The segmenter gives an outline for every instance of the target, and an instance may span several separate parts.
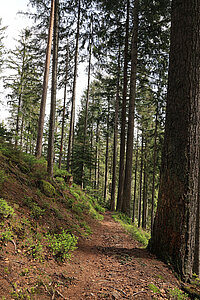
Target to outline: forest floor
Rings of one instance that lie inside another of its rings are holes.
[[[124,230],[121,225],[113,220],[111,213],[107,212],[104,216],[104,221],[93,223],[93,234],[87,240],[83,239],[79,241],[78,249],[74,253],[74,257],[72,261],[66,264],[66,268],[68,275],[72,280],[64,295],[65,299],[72,299],[76,300],[83,299],[179,299],[170,295],[175,290],[179,288],[179,283],[168,266],[158,260],[145,249],[127,233]]]
[[[91,299],[189,299],[184,297],[179,298],[171,295],[179,293],[180,284],[167,265],[158,260],[145,249],[127,233],[118,222],[114,221],[110,212],[105,212],[103,221],[91,220],[90,226],[93,232],[88,238],[79,237],[78,248],[73,252],[73,256],[71,260],[64,263],[57,264],[53,258],[42,264],[33,260],[27,259],[20,250],[16,255],[14,252],[14,245],[8,242],[6,257],[0,257],[0,299],[63,299],[73,300]],[[33,293],[33,286],[36,286],[37,280],[37,293]],[[10,293],[11,288],[16,292]]]

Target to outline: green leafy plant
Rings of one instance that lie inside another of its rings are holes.
[[[43,209],[35,202],[34,201],[31,197],[25,197],[23,201],[24,204],[30,208],[31,212],[31,216],[36,219],[37,219],[44,214],[45,210],[46,209]]]
[[[93,234],[92,233],[92,231],[89,225],[85,222],[81,222],[80,225],[83,229],[84,227],[85,232],[86,230],[87,235]]]
[[[44,250],[40,240],[36,238],[37,239],[33,239],[32,236],[25,241],[23,246],[25,249],[25,251],[26,255],[30,256],[35,259],[41,262],[43,261],[44,257]]]
[[[0,198],[0,216],[7,218],[7,217],[15,215],[14,214],[14,209],[10,206],[8,204],[3,198]]]
[[[67,231],[61,230],[63,231],[59,234],[55,234],[53,235],[49,234],[47,235],[47,239],[49,243],[49,246],[52,251],[52,252],[56,259],[63,261],[67,259],[70,259],[71,255],[71,252],[75,250],[76,249],[77,239],[79,239],[72,234],[65,232]]]
[[[0,241],[3,243],[5,243],[9,241],[12,241],[14,236],[13,232],[9,229],[7,229],[7,230],[0,233]]]
[[[177,288],[173,288],[175,289],[169,289],[168,292],[171,298],[172,297],[174,298],[172,299],[181,300],[185,300],[189,299],[189,298],[188,294],[184,293],[184,292]]]
[[[155,285],[153,284],[149,284],[148,286],[150,290],[151,290],[155,293],[160,294],[161,292],[159,288]]]

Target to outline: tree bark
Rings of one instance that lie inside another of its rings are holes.
[[[49,73],[50,61],[52,42],[54,20],[55,0],[51,0],[51,5],[50,22],[49,27],[48,38],[46,54],[46,58],[44,75],[43,84],[43,89],[41,102],[40,109],[40,114],[38,124],[37,144],[36,145],[36,158],[40,158],[42,154],[42,143],[44,124],[45,112],[48,84]]]
[[[78,55],[79,41],[80,23],[80,18],[81,4],[81,0],[79,0],[78,3],[78,16],[77,23],[76,42],[75,56],[74,67],[74,79],[73,83],[72,100],[71,113],[70,124],[70,128],[68,145],[67,164],[67,170],[68,172],[70,168],[70,164],[71,158],[72,148],[74,133],[75,114],[75,110],[76,94],[77,75],[78,69]]]
[[[114,131],[113,152],[113,159],[112,178],[111,199],[110,206],[111,211],[114,211],[115,209],[115,203],[116,185],[116,175],[117,157],[117,149],[118,131],[118,123],[119,105],[119,93],[120,75],[120,48],[119,46],[118,61],[117,82],[116,85],[117,87],[115,105],[115,112]]]
[[[50,116],[49,127],[49,134],[48,143],[47,164],[47,171],[49,175],[49,176],[53,177],[53,172],[54,152],[54,139],[55,123],[56,103],[56,99],[57,79],[57,75],[58,55],[58,22],[59,17],[58,14],[59,4],[59,0],[55,0],[55,7],[54,28],[54,33],[53,50],[53,54],[52,75],[52,79],[51,100]]]
[[[139,7],[139,0],[135,0],[134,5],[133,18],[134,16],[133,29],[132,43],[131,58],[131,75],[130,88],[129,111],[128,121],[127,142],[126,158],[125,173],[125,177],[124,181],[125,183],[123,187],[123,194],[122,211],[130,217],[131,215],[130,207],[131,205],[131,195],[132,173],[132,168],[133,150],[134,128],[135,105],[136,91],[136,81],[137,61],[137,57],[138,49],[137,45],[138,39],[138,25],[139,21],[138,17]]]
[[[134,224],[135,220],[135,213],[136,201],[137,185],[137,177],[138,161],[138,132],[137,134],[136,149],[136,155],[135,170],[134,186],[134,192],[133,207],[132,221]]]
[[[142,228],[145,229],[146,229],[146,225],[147,209],[147,142],[145,142],[145,148],[144,152],[145,152],[144,162],[144,166],[143,183],[143,202],[142,219]]]
[[[69,56],[69,46],[67,42],[66,55],[66,72],[65,77],[64,94],[63,108],[62,117],[62,121],[61,138],[60,148],[59,161],[59,170],[61,167],[61,165],[63,153],[63,142],[64,138],[65,124],[65,120],[66,104],[66,100],[67,88],[68,76],[68,72]]]
[[[164,145],[162,159],[160,189],[159,193],[158,206],[154,222],[152,237],[149,244],[150,250],[165,261],[170,262],[183,281],[189,281],[192,275],[193,264],[194,260],[195,238],[198,192],[199,162],[199,120],[200,110],[199,106],[200,92],[200,33],[200,0],[172,0],[172,16],[170,57],[168,87],[166,117],[166,123]]]
[[[117,210],[121,212],[123,196],[124,176],[124,169],[125,149],[125,143],[126,123],[126,107],[127,89],[127,85],[128,79],[127,79],[128,59],[128,47],[129,25],[129,18],[130,2],[131,1],[127,0],[127,7],[126,28],[125,44],[124,55],[124,64],[123,85],[123,93],[122,106],[121,121],[121,125],[120,146],[120,157],[119,178],[118,188],[117,205]]]
[[[144,139],[143,132],[142,130],[142,134],[141,149],[141,159],[140,174],[140,185],[139,196],[138,211],[138,227],[142,226],[141,225],[141,214],[142,198],[142,185],[143,169],[143,155],[144,143]]]
[[[88,115],[89,103],[90,85],[91,69],[92,51],[92,36],[93,32],[92,25],[93,27],[92,16],[91,18],[91,29],[89,43],[89,53],[88,70],[88,78],[87,89],[86,100],[85,111],[84,128],[83,148],[83,156],[85,153],[86,143],[87,135],[87,131]],[[81,173],[82,187],[85,187],[84,180],[84,164],[85,158],[82,163],[81,169]]]
[[[105,172],[104,189],[104,203],[106,202],[107,198],[107,190],[108,174],[108,164],[109,148],[109,122],[110,106],[110,100],[108,95],[108,109],[107,122],[106,143],[106,149],[105,166]]]
[[[152,188],[151,206],[151,234],[153,230],[154,214],[154,210],[155,202],[154,198],[155,194],[155,177],[156,165],[157,147],[157,136],[158,118],[158,105],[157,103],[156,114],[155,126],[154,135],[154,139],[153,162],[153,171]]]

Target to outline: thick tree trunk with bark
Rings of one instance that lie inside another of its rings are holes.
[[[79,41],[80,23],[80,18],[81,4],[81,0],[79,0],[78,5],[78,16],[77,23],[76,42],[75,56],[74,67],[74,73],[72,97],[71,115],[70,120],[70,128],[68,145],[67,164],[67,171],[69,171],[70,167],[71,158],[73,142],[74,132],[75,115],[75,111],[76,93],[77,73],[78,71],[78,59]]]
[[[44,125],[45,111],[48,85],[49,71],[50,65],[50,61],[52,42],[54,20],[55,0],[51,0],[51,5],[50,22],[49,27],[48,38],[46,54],[46,58],[44,75],[43,84],[43,89],[41,102],[40,109],[40,114],[38,124],[37,142],[36,147],[36,158],[40,158],[42,154],[42,142]]]
[[[199,119],[200,109],[199,110],[200,89],[200,0],[172,0],[172,16],[171,37],[170,60],[168,85],[166,125],[161,171],[161,178],[158,205],[153,228],[152,237],[149,244],[150,250],[165,261],[169,262],[173,265],[176,272],[181,276],[182,280],[187,281],[191,278],[194,260],[195,238],[198,192],[199,162]]]
[[[127,79],[128,59],[128,51],[129,23],[129,18],[130,2],[131,1],[127,0],[127,7],[126,28],[125,44],[124,55],[124,64],[123,85],[123,93],[122,106],[121,121],[121,125],[120,146],[120,157],[119,178],[118,188],[117,205],[117,210],[121,212],[123,197],[124,175],[124,169],[125,149],[125,143],[126,123],[126,107],[127,89],[127,85],[128,79]]]
[[[127,143],[126,158],[124,186],[123,187],[123,194],[122,211],[130,217],[131,213],[130,211],[131,201],[131,193],[132,173],[132,168],[133,150],[134,128],[134,118],[135,114],[134,112],[135,108],[136,88],[136,81],[137,61],[137,57],[138,49],[137,45],[138,37],[138,25],[139,21],[138,17],[139,7],[139,0],[134,0],[134,9],[133,14],[134,20],[133,29],[131,57],[131,75],[130,88],[129,111],[128,122]]]
[[[56,99],[57,79],[57,75],[58,55],[58,21],[59,23],[58,18],[59,0],[55,0],[55,10],[54,27],[54,31],[53,52],[53,56],[52,75],[52,79],[51,100],[50,116],[49,127],[49,134],[48,143],[47,164],[47,169],[49,176],[53,177],[53,172],[54,152],[54,139],[55,123],[56,103]]]
[[[156,165],[157,147],[157,136],[158,118],[158,107],[157,105],[156,116],[155,124],[154,137],[153,160],[153,174],[152,185],[152,189],[151,206],[151,234],[153,229],[154,215],[154,210],[155,202],[154,198],[155,194],[155,177]]]

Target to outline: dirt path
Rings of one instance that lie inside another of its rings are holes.
[[[129,235],[125,233],[120,224],[115,222],[111,217],[110,213],[106,213],[103,221],[99,223],[94,224],[93,229],[93,234],[88,240],[79,240],[79,248],[75,251],[73,260],[66,264],[66,270],[68,275],[71,279],[71,283],[68,287],[64,296],[68,299],[80,300],[81,299],[169,299],[167,291],[178,286],[178,282],[166,265],[159,261],[145,250],[141,248],[141,245],[132,239]],[[156,285],[161,291],[157,293],[150,291],[149,284]]]

